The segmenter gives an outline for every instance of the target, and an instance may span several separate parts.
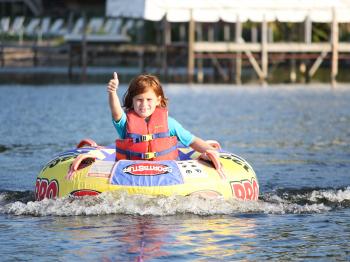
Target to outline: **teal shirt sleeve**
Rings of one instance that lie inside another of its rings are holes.
[[[193,141],[194,139],[194,135],[187,130],[177,121],[173,118],[172,117],[168,117],[168,126],[170,134],[170,136],[176,136],[181,143],[185,146],[189,146]]]
[[[115,128],[116,129],[120,139],[124,139],[126,134],[126,115],[124,111],[123,112],[121,119],[119,121],[115,121],[112,117],[112,122]]]

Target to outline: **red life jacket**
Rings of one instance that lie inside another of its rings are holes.
[[[137,160],[150,160],[154,161],[163,160],[174,160],[178,158],[177,143],[177,138],[174,136],[170,137],[168,126],[168,111],[164,108],[157,107],[147,122],[142,118],[138,116],[134,110],[130,110],[127,114],[126,135],[125,139],[116,139],[116,160],[126,159]]]

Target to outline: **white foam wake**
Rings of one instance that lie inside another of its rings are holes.
[[[254,201],[224,200],[220,198],[207,199],[199,196],[191,196],[187,197],[179,196],[172,196],[168,197],[162,196],[130,195],[124,192],[114,192],[104,193],[96,197],[64,198],[53,200],[46,199],[40,202],[36,201],[20,202],[22,201],[6,202],[4,194],[0,194],[0,213],[19,215],[46,216],[66,216],[89,215],[124,214],[165,216],[179,214],[213,215],[222,214],[241,214],[254,213],[277,214],[290,214],[317,213],[329,211],[336,205],[343,204],[347,207],[350,199],[350,187],[347,188],[336,190],[331,189],[327,190],[314,190],[296,194],[286,197],[290,192],[281,196],[274,194],[268,194],[261,198],[265,200]]]
[[[344,190],[340,190],[342,189],[336,190],[323,190],[313,191],[310,197],[310,200],[316,202],[322,200],[326,200],[330,202],[337,203],[341,203],[346,201],[350,201],[350,187],[348,187]]]

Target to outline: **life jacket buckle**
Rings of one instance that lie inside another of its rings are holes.
[[[149,159],[155,158],[156,156],[156,152],[148,152],[144,154],[144,159],[148,160]]]
[[[148,134],[146,135],[142,135],[141,138],[141,142],[149,141],[153,139],[153,135],[152,134]]]

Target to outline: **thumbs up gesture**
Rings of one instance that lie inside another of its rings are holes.
[[[118,76],[116,72],[113,73],[113,78],[109,81],[108,85],[107,90],[109,93],[115,93],[117,90],[119,85],[119,81]]]

